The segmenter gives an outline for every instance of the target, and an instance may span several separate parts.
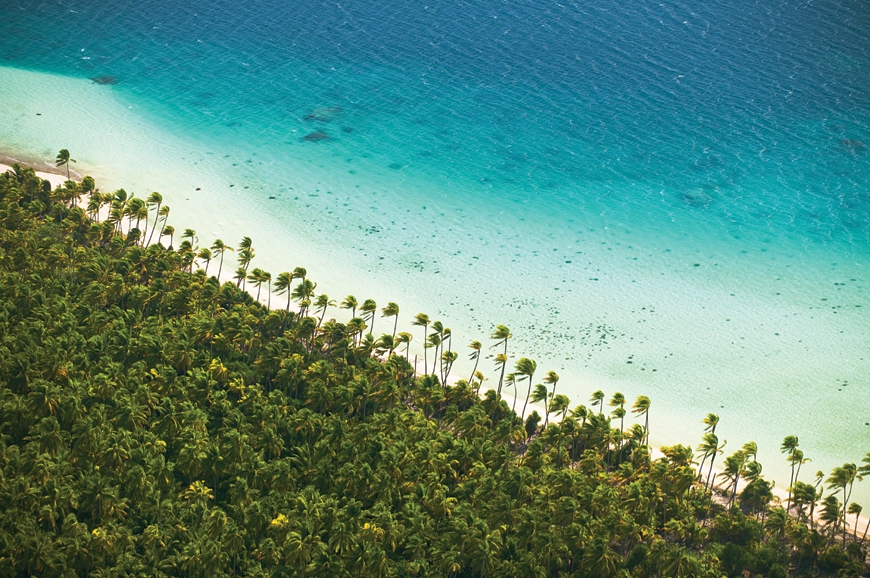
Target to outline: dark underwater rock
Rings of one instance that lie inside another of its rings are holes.
[[[318,142],[325,141],[330,139],[329,135],[321,131],[315,131],[301,138],[304,142]]]
[[[331,122],[344,110],[340,107],[331,106],[329,107],[320,107],[313,110],[302,118],[306,121],[325,122]]]
[[[95,83],[101,85],[114,85],[118,83],[116,77],[109,75],[94,77],[89,78]]]

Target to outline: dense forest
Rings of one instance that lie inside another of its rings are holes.
[[[0,178],[0,576],[292,576],[585,577],[860,576],[866,572],[865,528],[856,528],[860,506],[849,501],[852,485],[870,472],[870,458],[812,476],[800,471],[805,459],[795,436],[786,436],[781,449],[793,472],[787,501],[774,497],[750,441],[725,458],[715,415],[705,417],[706,432],[697,447],[674,445],[655,453],[648,444],[649,398],[590,392],[589,406],[573,405],[558,390],[559,376],[512,352],[510,329],[497,325],[490,340],[455,351],[450,330],[425,315],[401,316],[398,305],[320,295],[302,267],[275,276],[254,266],[254,245],[247,237],[235,248],[218,241],[202,249],[194,230],[177,235],[160,194],[138,198],[124,191],[100,192],[90,177],[55,188],[18,164]],[[495,374],[450,375],[459,354],[478,361],[494,351]],[[427,345],[416,371],[407,347],[415,336]],[[218,282],[232,258],[239,264],[233,281]],[[349,310],[346,324],[329,317],[330,306]],[[261,305],[275,294],[276,309]],[[547,408],[540,416],[529,401]]]

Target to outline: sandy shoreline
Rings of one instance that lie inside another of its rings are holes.
[[[36,170],[36,175],[41,178],[50,182],[53,187],[61,186],[67,180],[65,172],[61,174],[60,169],[56,169],[55,173],[50,167],[42,168]],[[11,171],[12,167],[11,165],[17,163],[23,167],[38,167],[39,163],[30,162],[22,160],[0,153],[0,173]],[[70,177],[74,179],[78,179],[82,176],[70,169]]]

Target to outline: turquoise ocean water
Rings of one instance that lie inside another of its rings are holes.
[[[0,21],[0,152],[50,160],[61,146],[102,175],[107,186],[162,191],[173,208],[175,226],[195,225],[203,242],[251,235],[263,267],[276,272],[302,264],[335,299],[348,294],[400,302],[405,320],[421,309],[454,329],[454,350],[487,336],[495,323],[509,324],[515,335],[513,351],[563,375],[560,386],[576,402],[584,402],[595,388],[653,397],[653,438],[661,443],[698,441],[704,413],[719,412],[730,450],[753,438],[772,477],[782,478],[778,442],[795,432],[816,469],[859,460],[870,448],[870,48],[870,9],[858,0],[739,2],[464,2],[190,2],[183,6],[163,0],[105,3],[83,0],[48,3],[9,0]],[[89,77],[113,76],[114,84],[95,84]]]

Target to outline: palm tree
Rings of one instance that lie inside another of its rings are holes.
[[[609,403],[610,406],[616,408],[613,413],[614,416],[620,418],[620,433],[624,432],[624,419],[625,413],[624,406],[626,399],[622,393],[616,392],[612,397]]]
[[[558,374],[554,371],[550,370],[544,378],[543,382],[547,384],[552,385],[552,390],[549,396],[550,399],[554,399],[556,394],[555,393],[557,384],[560,378]],[[548,422],[548,416],[550,412],[548,411],[545,415],[545,421],[544,428],[546,429]]]
[[[343,309],[352,309],[351,319],[356,317],[356,310],[359,304],[356,298],[352,295],[348,295],[341,303],[339,307]]]
[[[596,390],[592,395],[590,399],[591,405],[594,407],[597,403],[599,406],[599,414],[603,413],[603,402],[605,398],[605,394],[600,390]]]
[[[646,396],[640,394],[636,400],[631,411],[639,417],[643,415],[645,419],[644,428],[646,432],[646,439],[643,443],[648,443],[649,433],[649,417],[650,399]]]
[[[708,457],[709,457],[719,449],[718,442],[718,438],[713,432],[708,432],[702,435],[702,441],[697,448],[697,451],[702,454],[702,459],[698,468],[698,480],[703,479],[703,471],[704,465]]]
[[[722,444],[717,446],[712,449],[711,454],[711,458],[710,465],[708,473],[707,482],[704,489],[708,491],[712,489],[715,476],[713,473],[713,469],[715,461],[717,455],[723,453],[724,448],[727,444],[727,440],[723,440]]]
[[[244,290],[246,284],[248,268],[255,255],[254,250],[252,245],[252,241],[250,237],[244,236],[238,248],[238,261],[241,268],[245,270],[245,276],[238,280],[243,290]]]
[[[706,417],[702,420],[705,425],[704,431],[708,432],[715,434],[715,430],[719,422],[719,416],[716,414],[708,413]]]
[[[322,323],[324,318],[328,307],[336,305],[336,301],[331,299],[325,294],[320,294],[315,301],[315,306],[317,311],[320,312],[320,316],[318,320],[318,328]]]
[[[394,327],[392,335],[393,339],[395,339],[397,328],[398,317],[399,311],[399,305],[393,302],[388,302],[387,306],[382,309],[382,313],[383,317],[394,317]]]
[[[504,345],[504,351],[503,354],[505,363],[508,357],[507,352],[508,341],[512,336],[509,328],[503,325],[497,325],[491,335],[491,339],[495,339],[496,343],[491,347],[497,347],[500,345]],[[505,366],[503,362],[497,394],[500,396],[503,381]]]
[[[504,376],[505,366],[508,360],[507,356],[502,353],[496,354],[495,361],[494,360],[496,370],[499,371],[500,369],[500,376],[499,385],[498,389],[495,396],[499,399],[501,398],[501,393],[502,385],[504,381]]]
[[[412,322],[412,325],[424,327],[424,374],[428,365],[425,345],[427,342],[427,333],[430,322],[429,316],[422,312],[417,314]]]
[[[409,351],[410,343],[413,338],[412,334],[405,332],[399,332],[396,339],[397,348],[399,344],[406,344],[405,350],[406,360],[409,362]]]
[[[69,163],[71,162],[75,163],[77,161],[71,158],[68,149],[61,149],[58,154],[56,160],[56,166],[60,167],[65,165],[67,169],[67,180],[71,180],[70,175]]]
[[[859,471],[854,463],[846,463],[839,467],[835,467],[831,474],[826,481],[831,490],[842,489],[844,499],[842,504],[843,510],[842,514],[844,522],[843,527],[843,543],[845,547],[846,535],[846,530],[845,517],[847,513],[847,506],[851,495],[852,487]]]
[[[218,280],[220,280],[220,276],[222,269],[222,265],[224,258],[224,253],[228,250],[233,251],[232,247],[228,246],[220,239],[216,239],[212,245],[211,249],[215,254],[220,256],[219,269],[217,275]]]
[[[472,352],[469,357],[475,362],[474,367],[471,374],[472,377],[469,378],[469,383],[471,383],[475,374],[477,370],[478,365],[481,352],[482,344],[478,341],[475,340],[470,343],[469,348],[471,348]]]
[[[536,384],[533,389],[530,399],[532,403],[544,402],[545,410],[548,406],[549,399],[549,393],[546,387],[542,384]],[[545,423],[542,429],[546,430],[548,424],[547,420],[548,416],[548,412],[545,411]]]
[[[145,244],[150,245],[154,232],[158,225],[161,207],[163,199],[161,194],[158,192],[151,192],[146,200],[146,205],[148,208],[155,207],[155,216],[153,225],[151,231]]]
[[[789,492],[786,511],[789,511],[791,506],[791,486],[793,486],[795,481],[795,471],[796,463],[792,458],[794,457],[794,453],[797,449],[799,444],[798,437],[793,435],[790,435],[785,437],[781,445],[781,453],[788,453],[787,458],[791,463],[791,471],[789,488]]]
[[[166,235],[170,236],[170,242],[169,249],[172,250],[174,242],[174,226],[166,226],[162,229],[161,238]]]
[[[848,514],[852,514],[855,515],[854,535],[857,537],[859,521],[859,517],[863,509],[861,505],[854,502],[849,505],[848,510]]]
[[[271,289],[272,277],[270,272],[262,270],[260,277],[260,282],[261,284],[265,282],[267,285],[267,308],[271,310]]]
[[[198,252],[197,256],[201,261],[205,261],[205,267],[204,269],[206,276],[208,268],[210,262],[213,257],[212,252],[207,248],[202,247]]]
[[[158,218],[161,217],[163,218],[163,222],[159,226],[161,230],[161,233],[158,237],[158,244],[161,242],[168,219],[170,212],[170,207],[167,205],[163,205],[158,213]],[[156,222],[154,227],[158,226]]]
[[[360,311],[364,313],[362,316],[369,324],[369,334],[373,334],[373,325],[377,310],[377,306],[376,302],[372,299],[366,299],[360,307]]]
[[[525,357],[518,360],[515,365],[515,369],[516,373],[526,377],[527,383],[527,394],[523,408],[521,420],[524,420],[526,408],[531,394],[533,379],[536,368],[536,362],[533,360]]]
[[[287,293],[287,302],[285,312],[289,312],[289,308],[291,300],[290,289],[293,279],[293,275],[289,272],[282,272],[276,277],[275,286],[279,295]]]

